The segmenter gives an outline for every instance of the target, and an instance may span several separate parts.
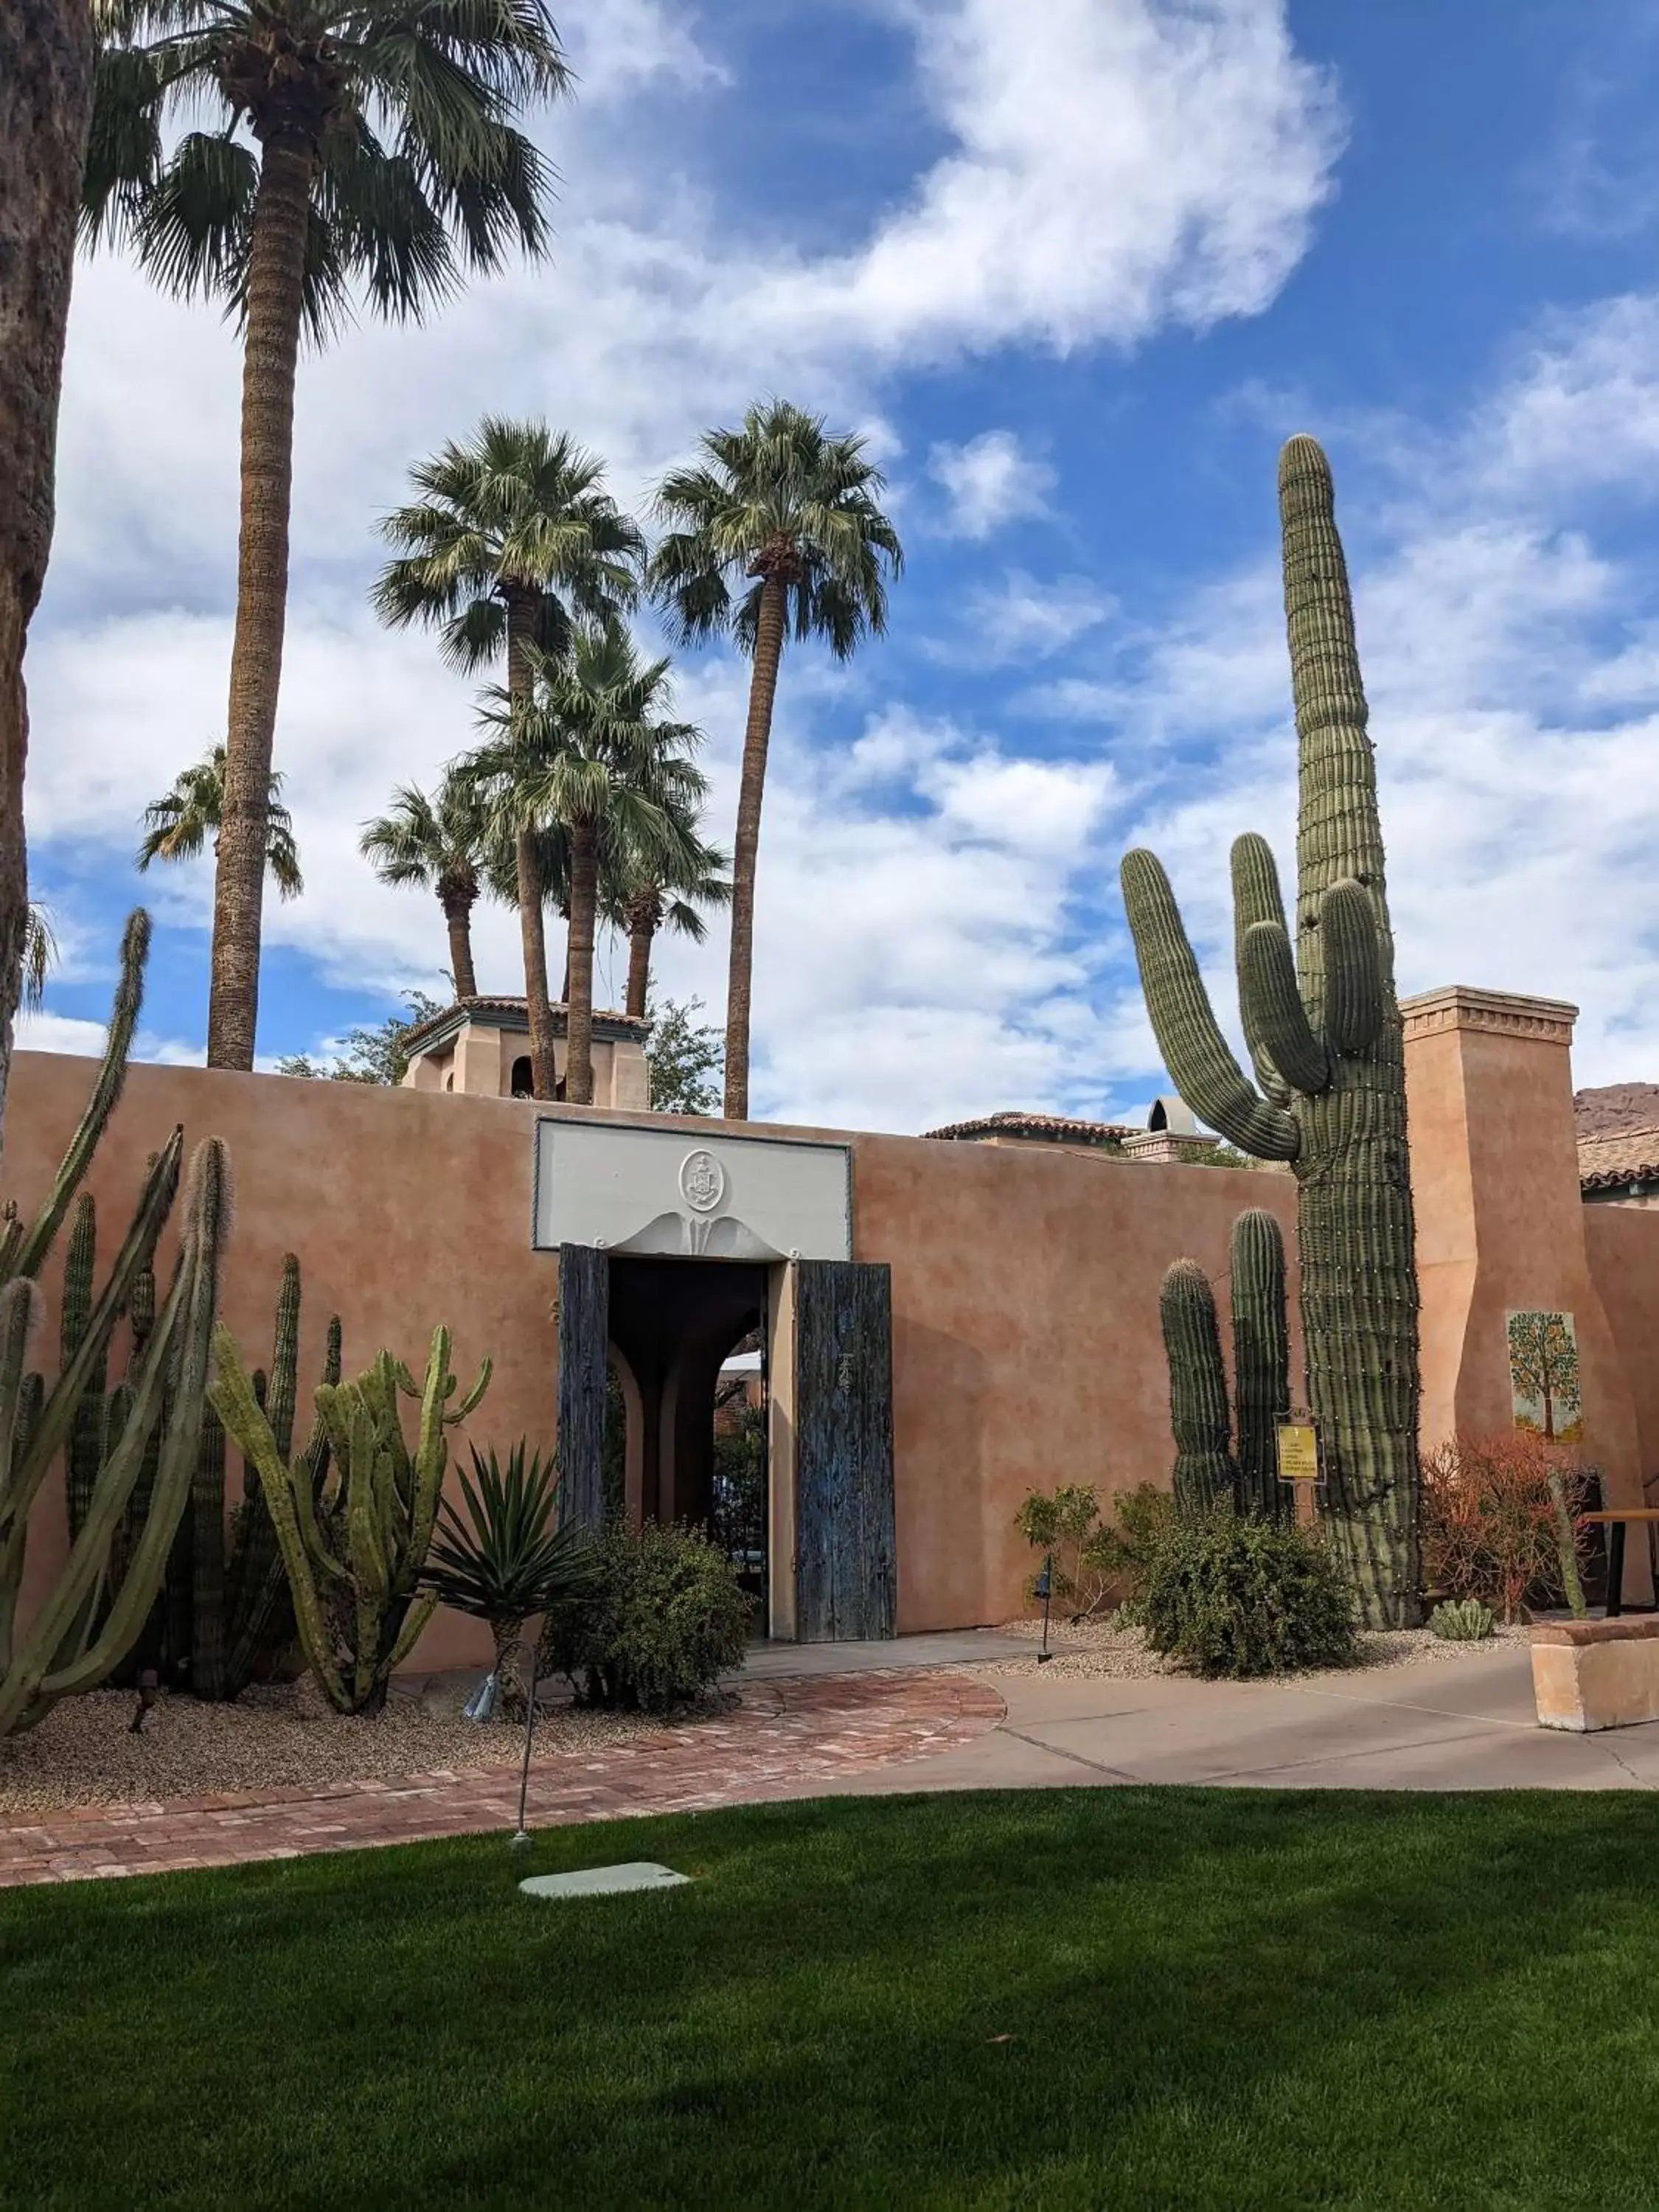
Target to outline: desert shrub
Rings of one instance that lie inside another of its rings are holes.
[[[1514,1622],[1528,1595],[1540,1602],[1561,1602],[1565,1588],[1555,1508],[1549,1478],[1559,1474],[1581,1561],[1589,1550],[1581,1522],[1589,1480],[1567,1452],[1534,1432],[1511,1429],[1483,1435],[1461,1434],[1427,1454],[1424,1461],[1422,1535],[1425,1579],[1430,1589],[1480,1600],[1498,1610],[1505,1624]]]
[[[1175,1510],[1169,1493],[1145,1482],[1135,1489],[1112,1494],[1110,1519],[1102,1520],[1097,1493],[1091,1486],[1062,1486],[1049,1492],[1029,1492],[1015,1517],[1015,1526],[1034,1549],[1054,1558],[1053,1596],[1057,1609],[1075,1621],[1091,1618],[1108,1606],[1137,1601],[1144,1591],[1152,1550]],[[1035,1577],[1024,1585],[1028,1603],[1035,1595]]]
[[[1434,1608],[1428,1624],[1432,1633],[1441,1640],[1467,1641],[1485,1640],[1493,1634],[1495,1618],[1491,1609],[1477,1599],[1443,1601]]]
[[[543,1670],[566,1674],[587,1703],[617,1709],[661,1712],[700,1696],[744,1661],[753,1602],[741,1589],[735,1568],[701,1530],[678,1525],[647,1524],[638,1529],[613,1525],[599,1540],[597,1577],[591,1589],[550,1611],[544,1626],[539,1662]]]
[[[1176,1516],[1155,1547],[1141,1614],[1150,1645],[1206,1676],[1244,1678],[1348,1663],[1356,1656],[1354,1594],[1334,1559],[1315,1531],[1237,1514],[1230,1504],[1204,1512]]]

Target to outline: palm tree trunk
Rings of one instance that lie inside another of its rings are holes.
[[[285,628],[295,368],[301,319],[313,149],[304,138],[273,137],[264,145],[252,217],[241,421],[241,493],[237,607],[231,666],[223,801],[216,871],[207,1058],[210,1067],[252,1069],[256,1035],[270,773]]]
[[[656,923],[654,919],[641,909],[629,915],[629,956],[625,1006],[626,1012],[634,1018],[644,1018],[646,1015],[651,962]]]
[[[748,1119],[750,1032],[756,868],[765,773],[776,684],[783,644],[787,605],[786,586],[779,577],[770,574],[763,581],[757,613],[757,635],[742,764],[733,859],[730,953],[725,1065],[724,1118],[738,1121]]]
[[[448,938],[452,975],[458,1000],[477,996],[477,985],[472,955],[470,917],[475,897],[452,890],[443,894],[443,904]]]
[[[23,805],[27,723],[22,664],[27,627],[43,588],[52,532],[55,439],[76,231],[91,99],[94,40],[87,0],[24,0],[0,11],[0,262],[6,303],[0,318],[0,1130],[3,1116],[29,921]]]
[[[570,1103],[592,1103],[592,1028],[594,950],[598,872],[597,830],[592,823],[573,823],[570,828],[570,876],[569,969],[567,993],[568,1028],[566,1095]]]
[[[549,995],[544,905],[544,890],[534,833],[526,827],[515,836],[515,872],[524,965],[533,1097],[550,1102],[556,1097],[556,1073],[552,1010]],[[533,678],[528,653],[538,598],[532,589],[517,588],[507,599],[507,671],[510,708],[520,708],[530,697]]]

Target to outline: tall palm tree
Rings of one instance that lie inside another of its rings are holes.
[[[643,860],[624,866],[611,920],[628,936],[629,951],[625,1011],[636,1019],[647,1017],[653,950],[656,937],[664,928],[700,945],[706,939],[707,927],[701,908],[731,904],[730,857],[701,840],[698,810],[665,807],[680,848],[680,859],[668,866]]]
[[[574,1103],[592,1103],[592,974],[602,877],[625,853],[653,869],[672,869],[678,842],[670,810],[684,815],[704,784],[689,755],[702,737],[694,726],[667,719],[668,661],[642,664],[623,628],[612,623],[576,632],[561,658],[530,648],[532,684],[529,699],[516,703],[500,693],[484,719],[501,734],[472,757],[470,771],[492,799],[497,817],[519,837],[558,824],[568,837],[569,907],[565,1096]]]
[[[643,544],[637,528],[603,489],[604,465],[563,434],[554,435],[544,423],[486,417],[469,441],[452,444],[410,472],[419,499],[385,517],[380,532],[398,551],[374,586],[374,604],[382,620],[395,627],[421,621],[439,626],[443,655],[455,667],[471,672],[505,656],[507,701],[515,710],[526,708],[532,693],[534,655],[564,653],[580,620],[606,622],[635,600]],[[515,831],[515,902],[520,915],[534,1097],[550,1100],[556,1090],[551,1007],[547,977],[544,886],[532,829],[523,823]]]
[[[903,552],[895,529],[877,502],[885,482],[857,435],[827,436],[822,418],[774,399],[747,410],[741,429],[706,432],[697,465],[671,472],[659,487],[655,507],[669,528],[651,563],[650,583],[687,643],[728,633],[752,661],[733,855],[724,1111],[726,1119],[747,1119],[755,879],[765,771],[777,680],[786,636],[822,640],[838,660],[849,659],[866,632],[883,633],[887,619],[885,578],[901,573]]]
[[[42,1008],[48,975],[58,960],[58,946],[47,909],[40,902],[28,902],[22,962],[22,1004],[32,1012]]]
[[[179,861],[198,858],[211,836],[216,856],[222,856],[227,777],[227,747],[216,744],[203,759],[181,771],[168,791],[146,808],[143,821],[147,831],[135,858],[138,871],[145,872],[155,860]],[[298,898],[305,888],[289,811],[281,801],[282,773],[272,769],[268,775],[264,823],[266,867],[283,899]]]
[[[528,101],[566,92],[569,76],[544,0],[94,0],[101,40],[83,196],[86,237],[129,237],[143,267],[169,292],[222,298],[244,329],[239,592],[229,681],[226,792],[217,866],[207,1048],[210,1066],[252,1067],[256,1030],[268,796],[286,614],[295,363],[301,331],[321,342],[345,319],[355,292],[387,319],[414,319],[458,289],[467,270],[494,271],[514,245],[533,258],[545,251],[551,170],[514,120]],[[199,118],[216,125],[171,134],[170,125]]]
[[[481,892],[480,864],[485,859],[486,826],[482,809],[463,779],[446,773],[434,801],[414,785],[398,787],[389,812],[364,826],[359,846],[384,884],[434,890],[445,913],[455,996],[464,999],[477,994],[471,937],[471,915]]]
[[[52,532],[56,433],[79,192],[91,107],[95,42],[88,0],[14,0],[0,9],[0,1126],[3,1121],[15,1017],[27,958],[30,921],[23,808],[27,726],[23,665],[27,634],[45,582]]]

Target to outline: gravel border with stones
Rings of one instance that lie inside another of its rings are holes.
[[[1050,1660],[1040,1671],[1054,1679],[1099,1677],[1192,1679],[1186,1671],[1150,1650],[1141,1628],[1116,1628],[1105,1622],[1054,1623],[1049,1628]],[[1497,1648],[1526,1648],[1528,1631],[1523,1626],[1497,1627],[1489,1638],[1472,1642],[1446,1641],[1426,1629],[1359,1632],[1357,1668],[1369,1670],[1453,1663]],[[973,1672],[981,1674],[1036,1674],[1040,1664],[1035,1653],[975,1663]],[[998,1632],[1041,1642],[1042,1621],[1022,1619],[1003,1624]],[[1352,1673],[1352,1668],[1310,1670],[1302,1679]]]
[[[163,1694],[137,1734],[131,1728],[137,1704],[131,1691],[97,1692],[61,1701],[35,1729],[0,1743],[0,1815],[118,1803],[153,1803],[229,1791],[326,1789],[346,1784],[393,1780],[410,1774],[476,1772],[514,1765],[522,1754],[523,1727],[508,1722],[472,1723],[394,1693],[383,1713],[372,1718],[337,1715],[308,1679],[296,1684],[251,1688],[232,1705]],[[561,1705],[543,1711],[535,1733],[536,1756],[598,1753],[665,1728],[661,1717],[597,1712]]]

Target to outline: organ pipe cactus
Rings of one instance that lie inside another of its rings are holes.
[[[1250,1210],[1235,1221],[1230,1247],[1234,1389],[1231,1411],[1213,1293],[1203,1268],[1192,1259],[1179,1260],[1166,1272],[1160,1291],[1160,1316],[1169,1368],[1172,1429],[1176,1448],[1173,1488],[1178,1504],[1201,1510],[1226,1497],[1245,1511],[1278,1519],[1284,1510],[1277,1475],[1277,1429],[1288,1412],[1288,1352],[1283,1242],[1277,1220],[1266,1211]]]
[[[130,1283],[133,1255],[152,1249],[177,1180],[177,1137],[151,1172],[137,1218],[74,1358],[49,1390],[23,1371],[23,1360],[40,1295],[32,1279],[19,1274],[0,1290],[0,1735],[33,1724],[62,1697],[98,1686],[137,1639],[161,1583],[194,1467],[208,1377],[228,1210],[228,1163],[219,1140],[209,1139],[196,1149],[187,1181],[181,1253],[169,1291],[134,1378],[124,1420],[106,1431],[107,1448],[66,1563],[23,1635],[16,1635],[15,1611],[29,1509],[72,1429],[77,1402]],[[112,1547],[159,1428],[161,1443],[148,1511],[116,1588],[106,1588]],[[36,1408],[20,1428],[15,1409],[30,1403]]]
[[[1130,852],[1122,863],[1122,885],[1149,1012],[1164,1062],[1192,1109],[1242,1151],[1290,1164],[1297,1180],[1301,1299],[1310,1402],[1321,1434],[1332,1536],[1373,1626],[1413,1625],[1420,1615],[1418,1316],[1402,1050],[1371,745],[1328,465],[1317,443],[1300,435],[1285,444],[1279,465],[1285,602],[1298,744],[1299,801],[1294,954],[1271,850],[1259,836],[1241,836],[1231,851],[1242,1026],[1257,1080],[1248,1081],[1218,1029],[1164,869],[1150,852]]]
[[[282,1551],[252,1458],[245,1458],[241,1498],[226,1531],[226,1431],[211,1404],[204,1419],[191,1503],[190,1686],[196,1695],[211,1700],[234,1700],[292,1638],[295,1623]],[[269,1382],[258,1370],[251,1379],[254,1397],[270,1427],[278,1458],[286,1467],[290,1458],[297,1399],[301,1290],[300,1262],[291,1253],[283,1258]],[[314,1495],[327,1464],[327,1437],[319,1421],[301,1457]],[[323,1383],[331,1388],[340,1378],[339,1317],[331,1321]]]
[[[410,1651],[437,1601],[434,1591],[420,1589],[438,1510],[447,1455],[447,1430],[468,1418],[482,1398],[492,1371],[487,1360],[472,1389],[451,1410],[458,1384],[450,1367],[451,1334],[442,1327],[434,1331],[423,1383],[416,1386],[407,1368],[383,1350],[368,1370],[352,1382],[319,1386],[315,1395],[318,1419],[332,1461],[332,1480],[319,1481],[307,1456],[285,1457],[228,1331],[217,1332],[218,1376],[211,1395],[219,1416],[257,1469],[289,1582],[301,1644],[308,1664],[331,1703],[342,1712],[380,1711],[391,1674]],[[398,1407],[400,1394],[420,1400],[419,1433],[412,1453],[404,1436]]]

